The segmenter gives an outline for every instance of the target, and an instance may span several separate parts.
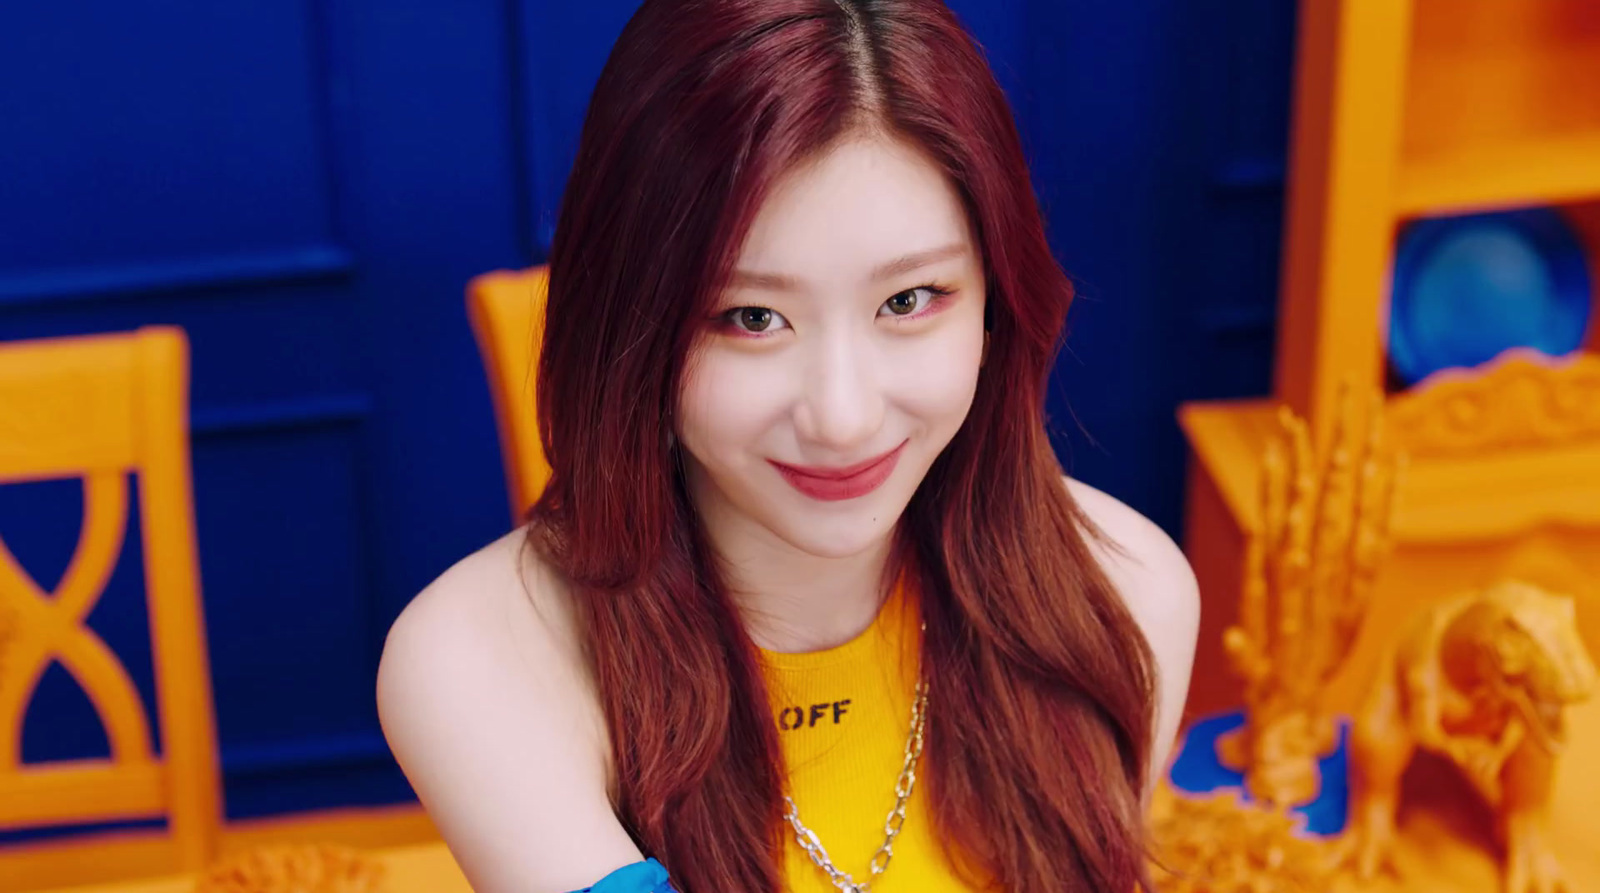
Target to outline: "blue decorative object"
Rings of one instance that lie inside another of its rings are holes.
[[[1244,789],[1242,775],[1221,765],[1216,756],[1216,741],[1220,736],[1243,725],[1244,713],[1234,712],[1206,718],[1194,724],[1183,740],[1180,752],[1174,761],[1168,777],[1172,786],[1182,793],[1205,794],[1220,790],[1238,790],[1246,801],[1251,798]],[[1306,832],[1329,837],[1342,831],[1346,823],[1348,803],[1347,752],[1349,724],[1342,720],[1339,724],[1339,740],[1336,750],[1319,762],[1321,784],[1318,797],[1310,803],[1292,810],[1306,817]]]
[[[1510,348],[1527,347],[1557,357],[1581,348],[1596,298],[1582,241],[1556,210],[1539,208],[1418,221],[1406,227],[1400,238],[1395,265],[1389,325],[1389,357],[1396,374],[1410,385],[1441,369],[1478,366]]]
[[[676,893],[670,883],[667,872],[657,860],[652,858],[624,866],[612,872],[596,884],[573,893]]]

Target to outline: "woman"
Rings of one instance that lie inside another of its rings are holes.
[[[1130,890],[1144,878],[1141,798],[1166,758],[1186,693],[1197,622],[1195,581],[1172,541],[1120,502],[1061,476],[1040,409],[1072,289],[1050,255],[1009,109],[977,49],[939,0],[647,0],[624,30],[596,87],[552,246],[547,327],[537,377],[542,433],[554,475],[525,527],[454,566],[410,605],[389,635],[377,692],[385,731],[396,755],[474,887],[483,893],[667,890],[702,893],[799,891]]]

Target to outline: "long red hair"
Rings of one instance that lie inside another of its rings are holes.
[[[553,476],[530,516],[529,541],[571,583],[608,723],[618,816],[643,851],[661,860],[684,893],[776,893],[780,888],[783,770],[756,652],[717,572],[669,444],[674,406],[689,352],[764,197],[777,178],[856,128],[873,128],[918,146],[944,170],[961,195],[983,251],[991,342],[970,415],[914,495],[895,533],[926,623],[923,662],[930,693],[923,782],[941,839],[1005,890],[1126,891],[1147,880],[1140,805],[1153,725],[1153,665],[1147,644],[1087,546],[1094,530],[1069,496],[1043,425],[1044,394],[1073,289],[1051,255],[1010,108],[974,42],[940,0],[646,0],[622,32],[594,91],[551,248],[547,320],[537,380],[541,433]]]

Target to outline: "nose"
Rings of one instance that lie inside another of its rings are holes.
[[[842,335],[821,340],[806,366],[795,413],[795,426],[801,438],[822,450],[837,454],[840,462],[861,458],[859,451],[873,446],[872,439],[883,423],[884,401],[872,348]]]

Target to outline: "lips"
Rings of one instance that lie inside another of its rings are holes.
[[[906,443],[903,442],[892,450],[879,456],[848,466],[827,468],[792,466],[768,460],[795,489],[812,498],[827,501],[834,501],[855,498],[872,492],[889,477]]]

